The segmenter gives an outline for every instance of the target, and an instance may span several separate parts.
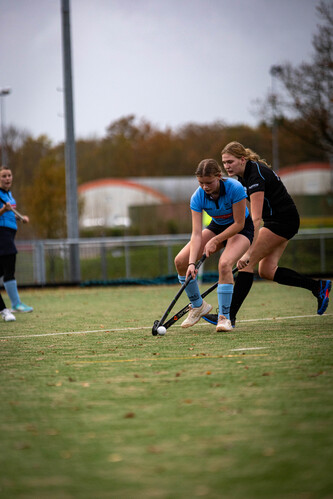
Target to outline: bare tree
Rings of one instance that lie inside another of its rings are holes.
[[[290,63],[278,66],[273,66],[275,76],[282,84],[282,94],[274,96],[275,111],[279,117],[280,125],[302,138],[327,152],[329,156],[333,156],[333,4],[331,0],[321,0],[316,8],[320,21],[318,32],[314,35],[312,43],[314,50],[311,62],[305,62],[294,68]]]

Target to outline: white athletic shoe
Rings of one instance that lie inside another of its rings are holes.
[[[219,314],[218,322],[216,327],[216,331],[218,332],[225,331],[231,331],[233,328],[230,320],[225,317],[226,316],[220,315]]]
[[[14,315],[13,315],[9,309],[5,308],[0,313],[2,317],[5,322],[15,321],[16,319]]]
[[[190,304],[190,310],[188,316],[185,320],[181,325],[182,328],[185,328],[190,327],[196,324],[200,319],[202,317],[207,314],[212,310],[212,306],[203,300],[202,306],[198,307],[192,307]]]

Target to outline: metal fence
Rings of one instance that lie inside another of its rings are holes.
[[[74,245],[79,247],[79,253],[81,274],[80,283],[105,283],[115,280],[150,279],[165,275],[175,275],[174,258],[182,246],[189,241],[190,234],[173,235],[124,237],[111,237],[99,238],[51,240],[17,241],[18,251],[16,277],[20,285],[51,285],[74,284],[71,278],[70,257]],[[333,275],[333,229],[318,229],[316,230],[301,230],[290,242],[281,260],[281,266],[290,266],[294,269],[304,273],[315,275]],[[205,272],[217,272],[217,265],[218,255],[214,255],[205,262]]]

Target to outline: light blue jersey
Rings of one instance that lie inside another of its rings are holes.
[[[225,225],[234,223],[232,208],[233,204],[247,198],[245,190],[241,183],[238,180],[227,178],[220,181],[220,194],[218,199],[214,200],[200,187],[195,191],[191,198],[190,206],[191,210],[202,213],[203,209],[207,214],[211,216],[215,223],[219,225]],[[249,215],[249,211],[246,206],[245,215],[246,219]]]
[[[17,224],[15,214],[11,211],[5,211],[0,217],[0,227],[4,227],[12,229],[17,230]],[[0,189],[0,207],[2,207],[4,203],[10,202],[11,206],[15,208],[16,206],[16,202],[12,195],[10,191],[6,191],[2,189]]]

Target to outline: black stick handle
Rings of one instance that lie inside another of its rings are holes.
[[[190,304],[188,304],[184,307],[177,313],[166,322],[167,323],[161,324],[167,329],[170,327],[181,318],[189,311]],[[218,285],[218,281],[211,286],[203,293],[202,293],[201,297],[204,298],[215,289],[216,289]],[[238,269],[236,266],[232,271],[233,275],[237,274]]]
[[[192,279],[192,275],[189,275],[170,304],[169,306],[160,320],[158,325],[157,327],[161,325],[165,320],[173,307],[178,300],[180,296],[183,292],[189,283]],[[198,270],[206,258],[207,257],[204,253],[198,262],[197,262],[195,266],[196,270]]]

